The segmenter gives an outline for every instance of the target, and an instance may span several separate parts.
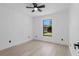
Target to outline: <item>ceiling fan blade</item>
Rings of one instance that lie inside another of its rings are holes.
[[[37,7],[37,3],[32,3],[34,7]]]
[[[38,8],[38,11],[42,12],[42,10]]]
[[[25,7],[28,8],[35,8],[33,7]]]
[[[32,10],[33,13],[35,10]]]
[[[40,5],[42,6],[38,6],[37,8],[45,8],[45,5]]]

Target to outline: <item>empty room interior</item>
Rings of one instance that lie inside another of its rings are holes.
[[[79,35],[78,37],[79,33],[79,3],[0,3],[0,56],[79,56]]]

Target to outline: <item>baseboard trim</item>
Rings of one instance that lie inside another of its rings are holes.
[[[53,44],[64,46],[70,47],[67,45],[61,44],[52,42],[44,41],[45,40],[40,40],[34,39],[34,40],[46,42]]]
[[[12,48],[14,48],[25,43],[28,43],[33,40],[34,39],[24,42],[14,45],[10,47],[5,48],[0,50],[1,51]]]

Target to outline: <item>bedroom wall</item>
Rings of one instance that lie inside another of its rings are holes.
[[[19,13],[19,9],[20,10],[18,7],[20,6],[18,6],[15,4],[16,5],[11,4],[7,5],[8,4],[0,4],[0,50],[14,46],[22,43],[27,42],[31,40],[32,40],[32,19],[26,14],[20,11]],[[11,43],[9,43],[9,40],[11,40]]]
[[[59,44],[68,45],[69,39],[69,12],[68,14],[69,10],[64,10],[66,11],[61,11],[56,13],[47,15],[34,17],[33,19],[34,21],[32,22],[34,22],[33,26],[34,38],[34,39],[39,40],[51,42]],[[53,20],[52,24],[53,22],[52,26],[53,30],[52,28],[53,34],[52,32],[52,37],[43,36],[43,19],[52,19]],[[63,41],[61,40],[63,37]]]
[[[69,33],[70,31],[69,36],[69,40],[70,38],[69,42],[70,44],[69,45],[71,53],[73,56],[79,56],[79,50],[77,46],[75,50],[74,45],[74,44],[78,44],[79,40],[79,4],[75,3],[77,4],[71,4],[70,13],[70,23],[69,26],[70,26],[69,30],[70,28]]]

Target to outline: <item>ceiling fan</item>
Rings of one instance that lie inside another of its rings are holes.
[[[33,7],[28,7],[28,6],[25,8],[29,8],[33,9],[32,12],[34,12],[38,10],[40,12],[41,12],[43,11],[39,8],[45,8],[45,5],[40,5],[39,7],[37,3],[32,3]]]

